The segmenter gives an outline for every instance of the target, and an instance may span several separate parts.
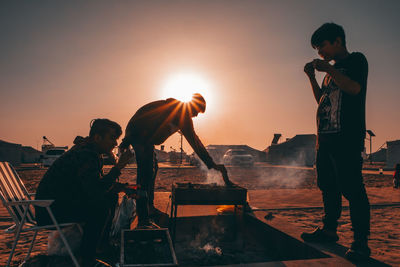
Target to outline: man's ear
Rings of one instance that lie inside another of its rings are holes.
[[[343,46],[343,41],[341,37],[337,37],[335,41],[333,42],[338,46]]]
[[[95,133],[94,138],[95,143],[97,143],[101,141],[102,140],[102,136],[98,134],[96,134]]]

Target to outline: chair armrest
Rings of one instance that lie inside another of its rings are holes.
[[[54,201],[55,200],[21,200],[17,201],[13,201],[6,203],[5,204],[5,205],[10,206],[26,205],[30,205],[30,204],[35,206],[46,207],[50,206]]]

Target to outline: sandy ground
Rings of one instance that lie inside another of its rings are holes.
[[[249,200],[252,208],[271,211],[272,221],[276,218],[283,219],[302,230],[310,230],[319,225],[323,213],[320,193],[316,186],[315,170],[308,168],[288,168],[263,165],[257,165],[253,168],[229,167],[228,171],[232,181],[249,189]],[[391,187],[392,173],[381,174],[369,171],[364,173],[364,179],[372,206],[371,215],[371,230],[370,245],[373,257],[391,265],[400,265],[400,190],[396,190]],[[156,182],[157,200],[160,210],[167,211],[165,206],[173,182],[195,182],[220,183],[221,179],[217,173],[211,172],[196,168],[177,168],[161,164]],[[45,169],[27,170],[18,170],[29,192],[35,192],[37,185],[44,173]],[[339,234],[341,238],[339,242],[346,247],[350,244],[352,237],[351,227],[348,209],[345,207],[340,222]],[[4,266],[6,262],[12,245],[13,235],[4,233],[0,234],[0,266]],[[27,235],[23,235],[16,251],[13,261],[13,265],[18,265],[23,259],[29,245]],[[43,231],[38,236],[32,255],[46,254],[48,232]],[[129,182],[134,183],[136,178],[136,169],[133,165],[124,169],[120,178],[121,182]],[[4,207],[0,205],[0,231],[3,231],[13,223]],[[348,203],[344,201],[344,206]]]

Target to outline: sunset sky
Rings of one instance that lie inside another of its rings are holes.
[[[282,133],[284,140],[297,134],[316,133],[315,115],[317,106],[303,68],[305,63],[317,57],[309,42],[315,29],[326,22],[334,22],[344,26],[349,51],[358,51],[365,54],[369,62],[369,73],[367,97],[367,128],[374,131],[373,150],[378,149],[385,141],[400,139],[400,90],[396,79],[400,77],[400,1],[323,1],[303,0],[283,1],[188,0],[184,1],[1,1],[0,6],[0,140],[36,147],[41,146],[43,134],[57,145],[71,145],[75,135],[88,135],[90,120],[94,118],[108,118],[121,124],[123,129],[136,110],[146,103],[166,97],[165,89],[178,76],[195,77],[203,89],[208,105],[205,113],[194,119],[195,130],[204,144],[246,144],[260,150],[269,146],[274,133]],[[166,142],[166,149],[180,147],[177,133]],[[185,141],[184,150],[191,151]]]

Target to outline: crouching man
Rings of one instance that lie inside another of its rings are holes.
[[[72,148],[55,161],[42,178],[37,190],[36,199],[54,199],[51,207],[54,214],[59,223],[78,222],[83,223],[83,234],[81,246],[82,266],[91,266],[96,264],[96,248],[99,244],[104,248],[107,244],[111,222],[118,199],[118,192],[122,190],[120,184],[116,180],[133,155],[128,150],[123,153],[113,168],[104,176],[103,171],[102,154],[112,155],[112,150],[117,144],[117,140],[122,133],[121,127],[115,122],[105,119],[96,119],[92,121],[89,137],[77,137]],[[39,225],[46,225],[52,222],[45,208],[36,207],[36,218]]]

